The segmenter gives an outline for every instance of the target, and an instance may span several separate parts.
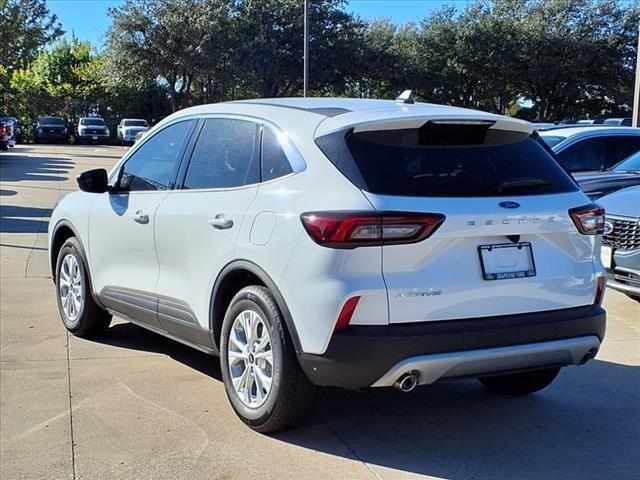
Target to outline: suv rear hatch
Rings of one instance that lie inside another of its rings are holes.
[[[587,199],[527,123],[489,115],[472,118],[393,118],[386,125],[384,119],[340,128],[317,136],[316,143],[337,168],[364,193],[376,210],[383,212],[442,213],[447,218],[428,239],[416,243],[383,245],[382,270],[387,289],[390,323],[432,321],[495,316],[569,308],[593,303],[595,290],[594,236],[581,234],[568,210],[588,204]]]

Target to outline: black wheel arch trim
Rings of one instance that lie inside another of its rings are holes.
[[[67,220],[63,219],[58,221],[53,229],[49,248],[51,248],[52,242],[60,228],[65,227],[70,229],[80,245],[82,251],[81,253],[86,261],[84,266],[86,270],[91,294],[97,305],[104,309],[106,309],[93,287],[92,277],[87,254],[81,238],[73,224]],[[49,251],[52,280],[55,285],[56,277],[57,253],[56,256],[56,260],[55,265],[51,256],[52,252]]]
[[[221,270],[216,279],[211,293],[209,313],[210,333],[212,337],[212,344],[218,346],[214,324],[214,319],[222,312],[216,311],[216,298],[220,288],[225,278],[231,273],[238,270],[246,270],[258,277],[270,291],[273,295],[280,310],[283,316],[296,352],[301,353],[302,349],[298,334],[291,314],[285,301],[283,296],[273,280],[264,270],[252,261],[242,259],[238,259],[229,263]]]

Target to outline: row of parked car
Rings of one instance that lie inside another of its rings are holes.
[[[96,143],[109,143],[111,138],[111,133],[103,118],[93,116],[79,118],[78,124],[72,132],[77,144]],[[48,117],[40,117],[35,127],[34,140],[39,143],[43,143],[53,141],[64,142],[68,142],[71,134],[72,130],[64,119],[60,117],[46,116]],[[143,119],[138,119],[126,118],[121,120],[116,129],[116,137],[118,142],[122,144],[133,144],[138,136],[149,130],[149,125],[147,121]]]
[[[42,116],[33,125],[33,140],[37,143],[67,143],[73,138],[77,144],[96,143],[111,143],[111,132],[103,118],[94,116],[80,118],[76,127],[70,124],[64,118],[56,116]],[[137,138],[150,129],[147,121],[143,119],[123,118],[116,128],[116,140],[122,145],[134,143]],[[3,147],[11,147],[23,140],[22,126],[15,117],[1,117],[0,124],[3,128],[3,132],[0,138],[4,138]]]

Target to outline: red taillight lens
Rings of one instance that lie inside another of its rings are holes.
[[[345,303],[338,317],[338,319],[334,329],[334,333],[345,328],[349,325],[354,312],[361,297],[360,296],[356,296],[348,299]]]
[[[569,210],[569,213],[573,221],[580,233],[587,235],[603,234],[604,230],[605,211],[604,208],[596,204],[590,204],[580,207],[574,208]]]
[[[594,305],[601,305],[603,301],[606,287],[606,282],[607,280],[605,276],[600,276],[597,280],[596,290],[594,298]]]
[[[339,248],[354,248],[360,246],[366,246],[413,243],[421,241],[433,234],[444,220],[445,216],[441,214],[425,213],[382,213],[360,212],[309,212],[301,215],[302,224],[315,242],[326,247]]]

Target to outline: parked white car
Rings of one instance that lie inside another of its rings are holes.
[[[118,139],[121,144],[131,144],[135,142],[138,134],[141,132],[146,132],[149,130],[149,126],[146,120],[142,119],[122,119],[117,128],[117,135]]]
[[[79,144],[90,143],[105,143],[109,141],[110,136],[110,132],[103,118],[97,117],[81,117],[79,121],[76,134],[76,139]]]
[[[512,395],[530,394],[552,383],[561,367],[584,363],[596,355],[605,333],[605,313],[601,306],[606,274],[599,260],[599,235],[603,228],[603,210],[592,204],[543,146],[528,122],[454,107],[378,100],[297,98],[242,101],[187,108],[161,121],[108,172],[100,168],[79,175],[80,191],[69,194],[55,208],[49,226],[49,253],[61,318],[70,333],[88,338],[106,330],[113,314],[220,358],[223,380],[230,401],[239,417],[254,429],[265,433],[289,427],[305,415],[315,386],[394,387],[404,391],[442,379],[476,377],[493,392]]]

